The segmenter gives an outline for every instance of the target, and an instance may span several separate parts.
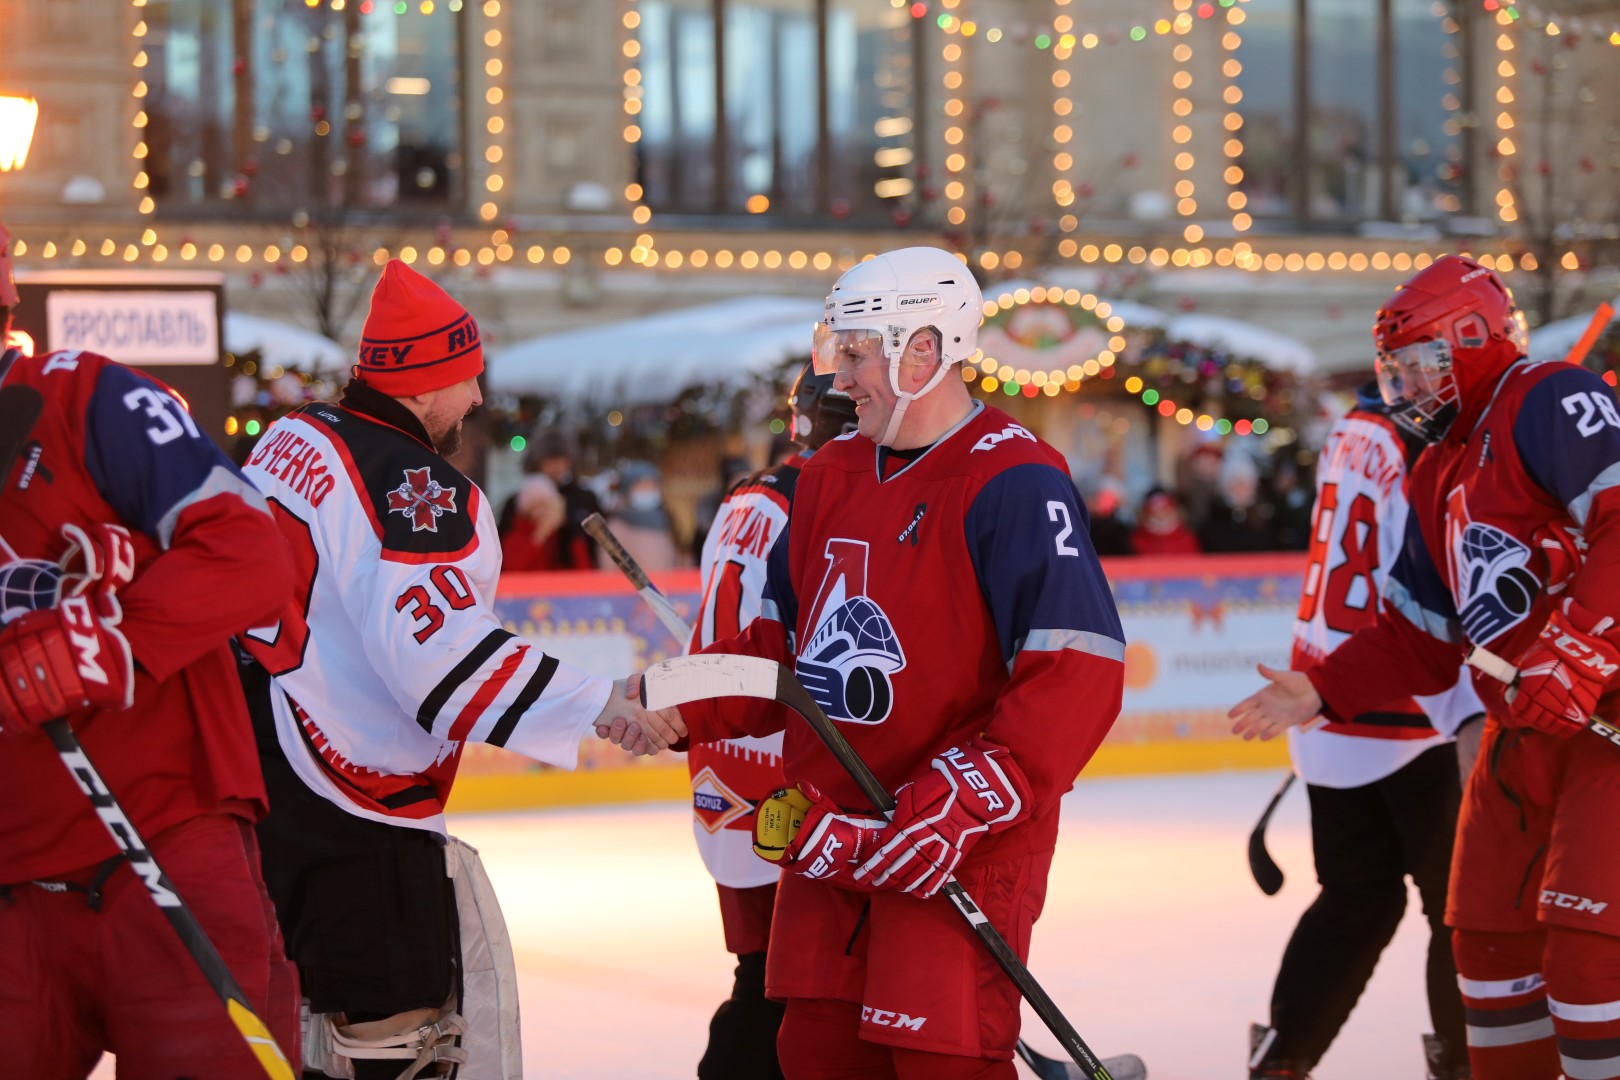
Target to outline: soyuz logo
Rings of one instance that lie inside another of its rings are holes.
[[[443,486],[431,478],[430,468],[404,470],[405,481],[388,493],[388,513],[402,513],[411,521],[413,533],[419,531],[437,532],[437,520],[443,513],[456,513],[455,488]]]
[[[705,767],[692,778],[694,814],[705,830],[712,834],[717,833],[732,822],[750,812],[752,808],[750,803],[722,783],[711,768]]]

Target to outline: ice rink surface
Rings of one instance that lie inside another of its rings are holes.
[[[1297,784],[1272,820],[1268,845],[1288,878],[1279,896],[1263,897],[1246,870],[1246,837],[1282,774],[1269,771],[1083,781],[1065,798],[1063,824],[1045,911],[1035,930],[1031,969],[1097,1054],[1133,1052],[1145,1058],[1152,1080],[1233,1080],[1245,1076],[1248,1023],[1264,1019],[1276,965],[1298,915],[1314,896],[1305,794]],[[694,1077],[709,1017],[731,987],[731,958],[724,952],[713,886],[696,854],[686,805],[661,804],[455,817],[451,829],[480,849],[506,913],[520,976],[526,1077],[594,1080]],[[1319,1080],[1423,1078],[1420,1037],[1429,1027],[1421,973],[1427,933],[1411,889],[1408,914],[1347,1026],[1313,1075]],[[1055,1057],[1057,1043],[1026,1008],[1023,1033],[1039,1051]]]
[[[1264,1019],[1276,965],[1298,915],[1314,897],[1305,793],[1297,784],[1271,821],[1270,849],[1288,877],[1279,895],[1267,899],[1251,881],[1245,857],[1247,836],[1282,774],[1262,772],[1083,781],[1067,797],[1046,909],[1035,930],[1030,968],[1098,1054],[1139,1053],[1154,1080],[1234,1080],[1245,1075],[1248,1023]],[[723,949],[713,886],[694,851],[688,808],[673,803],[459,818],[452,829],[480,849],[507,914],[520,973],[527,1076],[602,1080],[693,1077],[713,1009],[731,988],[731,961]],[[1347,1027],[1314,1074],[1317,1080],[1361,1080],[1369,1076],[1422,1080],[1421,1033],[1430,1030],[1421,980],[1427,933],[1412,890],[1407,917]],[[1057,1043],[1026,1008],[1024,1034],[1043,1054],[1057,1055]]]

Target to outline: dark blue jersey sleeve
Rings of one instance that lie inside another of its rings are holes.
[[[788,518],[767,556],[766,580],[762,595],[762,615],[776,618],[786,630],[790,651],[795,649],[794,635],[797,622],[798,600],[791,581],[789,558],[789,537],[792,526],[791,506]]]
[[[992,614],[1004,659],[1010,665],[1032,635],[1054,635],[1063,640],[1057,646],[1122,660],[1125,641],[1113,597],[1089,538],[1088,519],[1070,479],[1051,465],[1028,463],[1002,471],[985,484],[970,506],[965,521],[966,538],[982,597]]]
[[[178,517],[188,507],[222,493],[236,494],[256,506],[262,503],[256,491],[215,444],[198,427],[184,406],[163,386],[122,365],[109,364],[101,370],[85,416],[85,466],[96,488],[124,520],[167,549],[171,544]]]
[[[1596,373],[1571,365],[1564,365],[1537,383],[1525,396],[1514,422],[1514,438],[1522,464],[1535,482],[1564,505],[1578,525],[1585,527],[1594,499],[1604,490],[1620,485],[1620,409],[1616,408],[1615,392]]]

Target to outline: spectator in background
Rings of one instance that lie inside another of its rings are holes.
[[[567,513],[565,501],[550,478],[541,472],[526,478],[517,492],[507,504],[513,508],[508,527],[502,535],[503,572],[590,569],[595,565],[584,533],[563,530]]]
[[[1221,481],[1225,456],[1223,448],[1218,442],[1200,442],[1181,460],[1178,467],[1176,489],[1180,494],[1180,506],[1183,519],[1194,531],[1199,530],[1219,499],[1218,491]]]
[[[1174,495],[1162,488],[1153,488],[1144,498],[1138,517],[1138,528],[1130,535],[1131,547],[1136,555],[1181,555],[1200,554],[1201,547],[1197,537],[1184,521],[1180,504]]]
[[[678,550],[674,541],[669,517],[663,506],[660,474],[656,467],[646,462],[633,461],[622,464],[618,470],[619,505],[608,517],[608,524],[626,549],[645,570],[652,571],[672,569],[678,564]],[[598,553],[597,562],[602,569],[613,569],[614,565],[605,553]]]
[[[1228,553],[1270,551],[1276,547],[1269,506],[1262,506],[1259,501],[1259,476],[1257,467],[1246,458],[1238,457],[1227,463],[1222,475],[1216,500],[1211,506],[1209,514],[1197,531],[1200,544],[1205,553]]]
[[[1313,494],[1303,482],[1299,465],[1290,458],[1279,460],[1272,478],[1270,503],[1273,509],[1272,524],[1276,548],[1280,550],[1303,551],[1309,547],[1312,527]]]
[[[582,522],[592,514],[603,512],[597,495],[581,484],[575,474],[574,460],[567,439],[556,433],[550,433],[541,439],[535,455],[538,470],[550,479],[564,500],[565,517],[559,533],[559,547],[565,551],[582,543],[590,556],[588,564],[597,561],[599,554],[595,543],[583,529]]]
[[[704,565],[702,554],[706,538],[721,505],[734,487],[754,472],[745,456],[727,455],[721,458],[719,466],[719,485],[701,498],[696,505],[694,529],[691,550],[694,561],[700,566]]]
[[[1119,483],[1111,478],[1104,480],[1087,504],[1090,515],[1090,535],[1094,549],[1099,556],[1123,556],[1135,554],[1129,524],[1121,518],[1122,501]]]

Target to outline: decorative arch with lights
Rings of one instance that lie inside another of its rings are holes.
[[[986,300],[979,350],[962,368],[962,378],[983,393],[1034,398],[1080,392],[1088,383],[1105,382],[1114,393],[1128,394],[1168,420],[1223,435],[1263,435],[1292,414],[1299,385],[1294,373],[1268,367],[1262,360],[1216,346],[1177,339],[1166,325],[1130,325],[1110,302],[1082,290],[1055,285],[1017,288]]]

